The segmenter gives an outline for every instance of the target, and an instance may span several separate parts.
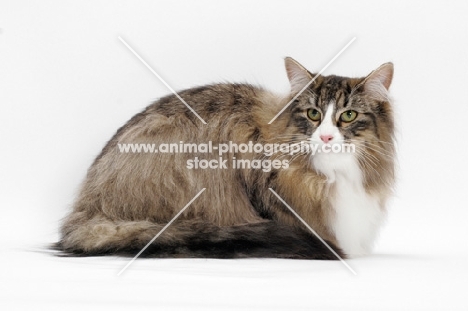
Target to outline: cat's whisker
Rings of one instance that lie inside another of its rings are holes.
[[[367,161],[369,161],[368,158],[363,157],[359,158],[361,159],[360,163],[367,169],[368,169],[372,170],[375,174],[375,176],[379,176],[379,174],[375,167],[370,163]],[[370,176],[374,176],[374,173],[373,175]]]
[[[358,153],[365,154],[363,155],[369,156],[375,159],[376,160],[378,160],[378,158],[374,155],[368,152],[367,152],[366,148],[362,147],[363,146],[359,146],[354,150]]]
[[[303,152],[305,153],[301,153],[294,156],[289,160],[289,164],[290,164],[295,160],[300,157],[303,156],[307,155],[309,153]]]
[[[364,154],[359,154],[358,156],[358,160],[359,158],[365,162],[363,163],[370,165],[374,170],[376,166],[377,168],[377,164],[374,159],[370,158],[368,155]]]
[[[375,145],[369,144],[353,144],[357,147],[355,148],[361,148],[361,149],[365,148],[373,151],[380,154],[381,155],[388,158],[393,159],[393,154],[387,150]]]
[[[391,158],[393,158],[392,154],[388,153],[386,153],[383,151],[381,151],[375,148],[376,147],[365,146],[364,148],[368,149],[377,153],[387,158],[393,159]]]
[[[377,142],[369,141],[363,141],[355,139],[350,139],[350,141],[355,142],[361,144],[372,145],[376,147],[381,148],[385,150],[386,150],[385,147],[378,144],[376,143],[385,144],[390,148],[392,149],[396,146],[394,144],[387,142],[379,140],[375,141]]]

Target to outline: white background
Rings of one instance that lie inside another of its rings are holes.
[[[0,306],[5,310],[31,308],[57,310],[67,307],[103,309],[245,309],[292,310],[298,309],[357,310],[467,310],[468,304],[465,292],[468,281],[467,217],[467,166],[468,71],[467,2],[393,1],[382,2],[368,1],[161,1],[0,1],[0,207]],[[391,202],[389,218],[372,256],[347,261],[359,273],[355,277],[339,262],[272,260],[138,260],[120,277],[115,276],[127,261],[121,258],[61,259],[36,251],[46,244],[57,240],[59,221],[66,214],[89,165],[118,127],[154,100],[170,92],[117,39],[123,37],[176,90],[221,81],[248,82],[262,85],[274,91],[288,91],[288,83],[283,66],[283,57],[292,56],[312,71],[319,71],[353,36],[358,39],[324,72],[352,76],[364,76],[384,62],[392,61],[396,67],[392,89],[397,114],[399,150],[399,178],[395,199]]]

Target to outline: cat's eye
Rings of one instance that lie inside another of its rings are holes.
[[[309,109],[307,112],[307,116],[313,121],[320,121],[321,119],[321,113],[316,109]]]
[[[351,122],[356,119],[356,118],[358,114],[356,111],[352,110],[348,110],[348,111],[343,112],[340,117],[340,119],[344,122]]]

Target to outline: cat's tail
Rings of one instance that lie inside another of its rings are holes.
[[[242,258],[252,257],[268,258],[315,259],[332,260],[339,259],[324,244],[308,231],[270,221],[226,227],[220,227],[207,223],[192,221],[181,220],[176,221],[157,237],[145,250],[140,257]],[[64,256],[86,256],[117,255],[134,256],[138,253],[161,231],[164,226],[147,221],[113,221],[100,219],[95,222],[91,221],[75,227],[64,226],[62,240],[51,247]],[[342,251],[331,243],[327,242],[340,257],[345,257]]]

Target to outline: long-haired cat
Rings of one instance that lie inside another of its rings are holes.
[[[282,96],[249,84],[216,84],[186,90],[178,93],[207,124],[203,122],[174,95],[163,97],[136,115],[120,128],[91,165],[70,213],[61,227],[61,240],[54,246],[66,254],[81,256],[114,254],[135,255],[158,234],[161,230],[203,187],[207,189],[140,255],[156,257],[202,257],[225,258],[256,257],[336,259],[335,255],[299,221],[269,188],[273,190],[342,257],[365,255],[369,252],[386,213],[386,202],[391,194],[394,181],[394,121],[388,91],[393,75],[393,64],[386,63],[363,78],[314,75],[291,58],[285,58],[285,65],[291,88],[290,94]],[[120,152],[122,144],[205,144],[211,141],[215,145],[230,142],[238,144],[314,144],[320,148],[353,143],[356,152],[335,153],[301,152],[293,155],[280,150],[268,157],[263,153],[229,152],[219,157],[217,152],[174,153]],[[233,167],[230,162],[240,160],[280,159],[288,164],[266,170],[261,168]],[[227,167],[214,169],[189,167],[187,163],[195,158],[227,160]],[[270,122],[311,80],[315,80],[274,120]]]

